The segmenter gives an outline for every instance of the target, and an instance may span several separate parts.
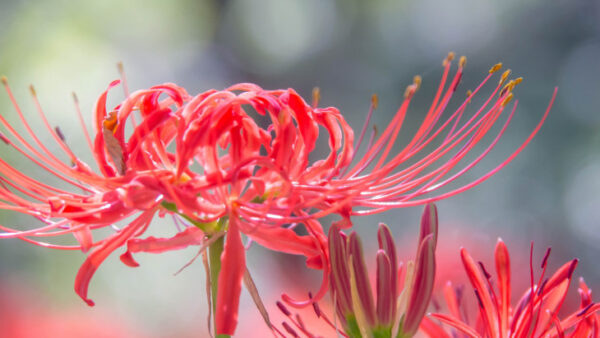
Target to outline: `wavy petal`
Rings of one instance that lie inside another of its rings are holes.
[[[132,222],[118,232],[110,236],[105,240],[104,244],[91,252],[78,271],[75,281],[75,291],[88,305],[93,306],[94,302],[86,297],[87,295],[89,283],[95,272],[102,262],[116,249],[125,243],[127,239],[134,235],[139,229],[143,228],[149,224],[155,211],[154,210],[150,210],[143,213]]]
[[[203,242],[204,234],[201,230],[195,227],[189,227],[183,231],[178,233],[174,236],[169,238],[158,238],[151,236],[143,239],[135,238],[127,240],[127,251],[119,257],[124,264],[133,267],[140,266],[133,258],[132,254],[137,252],[158,253],[175,250],[183,249],[191,245],[198,245]]]

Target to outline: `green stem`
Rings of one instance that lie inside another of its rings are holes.
[[[216,332],[216,311],[218,287],[218,283],[221,266],[221,256],[224,250],[224,242],[225,236],[221,236],[212,243],[209,247],[209,265],[210,271],[211,293],[212,301],[213,325]],[[228,218],[225,217],[218,220],[218,230],[225,230],[228,223]],[[231,336],[227,335],[217,334],[216,338],[226,338]]]
[[[217,231],[221,225],[221,220],[207,223],[199,222],[193,218],[180,212],[177,208],[176,204],[171,202],[163,201],[160,205],[167,210],[172,212],[182,217],[192,224],[200,229],[205,233],[209,235]]]
[[[211,284],[213,313],[213,317],[215,316],[216,304],[218,285],[218,280],[221,267],[221,255],[223,251],[224,247],[224,236],[219,238],[209,246],[209,258],[210,274]]]

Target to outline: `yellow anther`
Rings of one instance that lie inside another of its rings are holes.
[[[121,62],[120,60],[117,64],[118,71],[120,74],[124,73],[124,68],[122,60]]]
[[[79,103],[78,98],[75,92],[72,92],[72,97],[73,95],[74,102],[78,103],[78,101]]]
[[[30,85],[29,88],[30,91],[32,96],[36,96],[36,91],[33,85]]]
[[[514,80],[509,80],[511,81],[507,82],[500,92],[499,95],[499,96],[503,96],[507,91],[512,91],[515,85]]]
[[[177,183],[185,183],[191,180],[191,178],[188,174],[184,173],[182,173],[182,174],[179,178],[179,182]]]
[[[500,85],[503,84],[511,73],[511,70],[509,69],[505,71],[504,71],[500,79],[499,83]]]
[[[415,90],[417,90],[419,89],[422,82],[422,77],[418,75],[416,75],[415,77],[414,75],[413,82],[416,87]]]
[[[116,111],[112,111],[108,114],[110,115],[103,121],[103,126],[108,130],[109,130],[114,133],[116,129],[117,125],[117,116]]]
[[[515,85],[516,85],[520,84],[523,80],[523,78],[521,77],[517,78],[514,80]]]
[[[459,66],[460,68],[464,68],[466,65],[467,60],[466,56],[461,56],[459,60]]]
[[[506,98],[505,98],[501,104],[504,107],[512,100],[513,96],[514,96],[512,92],[508,94]]]
[[[501,69],[502,67],[502,63],[498,63],[494,65],[489,71],[490,75],[491,74]]]
[[[470,103],[471,101],[472,94],[473,94],[471,90],[467,90],[466,94],[467,98],[467,103]]]
[[[2,81],[3,85],[7,86],[8,85],[8,81],[7,77],[3,75],[1,78],[1,83]]]
[[[319,101],[320,101],[320,88],[318,87],[314,87],[312,91],[313,105],[316,106],[317,106]]]
[[[378,98],[377,94],[373,94],[371,98],[371,104],[373,108],[373,109],[377,109],[378,105]]]
[[[449,52],[447,56],[443,61],[442,65],[445,66],[455,58],[455,53],[453,52]]]

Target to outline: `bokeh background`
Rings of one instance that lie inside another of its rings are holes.
[[[8,77],[19,103],[39,128],[27,86],[34,82],[42,105],[53,123],[60,126],[74,150],[84,159],[91,160],[74,114],[71,92],[76,91],[87,118],[99,93],[117,76],[116,62],[123,61],[131,90],[173,81],[193,93],[223,88],[237,82],[254,82],[265,88],[294,88],[308,99],[314,86],[321,87],[322,105],[337,105],[355,129],[360,130],[373,92],[379,94],[380,104],[372,122],[383,127],[402,101],[404,88],[418,73],[425,81],[415,100],[400,142],[406,141],[423,116],[441,75],[441,61],[450,50],[468,56],[467,70],[457,96],[478,83],[498,60],[526,80],[516,91],[519,104],[516,118],[497,148],[459,184],[478,178],[506,158],[528,135],[542,115],[556,85],[560,89],[549,119],[531,145],[508,167],[478,187],[438,204],[441,224],[438,258],[442,261],[440,279],[462,275],[458,253],[459,246],[468,247],[480,259],[490,265],[493,246],[499,236],[507,242],[516,263],[513,279],[523,288],[528,284],[529,241],[535,241],[535,262],[541,260],[545,247],[552,246],[551,268],[577,256],[581,260],[575,276],[584,276],[592,288],[600,288],[599,248],[600,230],[600,2],[591,0],[531,1],[340,0],[118,1],[29,1],[0,1],[0,72]],[[56,337],[108,336],[139,337],[207,336],[203,266],[199,260],[176,277],[172,275],[196,253],[194,249],[159,255],[137,255],[141,265],[138,269],[125,268],[116,255],[109,257],[91,282],[90,294],[98,306],[89,309],[73,292],[73,279],[84,257],[82,253],[45,250],[16,240],[1,240],[0,245],[0,336],[39,336],[40,331]],[[319,273],[305,269],[302,259],[276,254],[254,245],[249,252],[249,266],[276,323],[282,319],[273,305],[282,290],[299,297],[319,286]],[[380,216],[355,219],[355,229],[364,236],[366,252],[374,260],[376,224],[383,221],[391,225],[405,259],[414,257],[420,207],[391,211]],[[247,293],[243,293],[238,336],[261,336],[263,324]],[[35,220],[0,211],[1,224],[29,227]],[[174,226],[170,220],[157,220],[152,226],[154,235],[173,234]],[[0,94],[0,113],[15,123],[16,116],[6,94]],[[0,147],[1,156],[27,171],[32,167],[5,147]],[[113,91],[111,104],[123,99],[119,91]],[[45,141],[51,136],[39,133]]]

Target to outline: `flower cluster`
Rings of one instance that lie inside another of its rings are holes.
[[[235,330],[241,284],[246,268],[242,235],[272,250],[305,256],[310,267],[328,270],[327,237],[317,219],[330,214],[338,214],[342,218],[335,224],[343,229],[351,225],[351,216],[378,213],[392,208],[424,204],[462,192],[490,177],[522,151],[544,122],[550,107],[527,139],[508,158],[482,177],[458,187],[445,188],[477,164],[496,144],[510,122],[516,108],[505,109],[513,97],[513,89],[522,79],[507,80],[511,71],[506,71],[480,106],[467,114],[469,103],[501,68],[498,64],[453,112],[442,118],[462,77],[466,59],[461,58],[454,76],[450,76],[453,53],[444,60],[444,71],[437,91],[421,125],[406,146],[396,154],[392,152],[412,99],[421,82],[420,76],[406,90],[405,99],[389,124],[377,138],[373,133],[363,155],[354,163],[377,102],[375,96],[356,145],[353,131],[336,107],[318,108],[318,93],[310,105],[293,90],[265,90],[253,84],[241,83],[222,90],[212,90],[193,96],[177,85],[167,83],[134,92],[112,110],[106,107],[109,90],[120,83],[116,80],[100,96],[94,109],[93,134],[89,134],[78,109],[77,114],[98,171],[77,157],[68,145],[59,128],[53,128],[41,108],[32,86],[31,91],[39,116],[62,153],[54,154],[28,123],[4,77],[3,83],[30,141],[0,115],[0,123],[7,131],[0,139],[38,167],[64,182],[57,187],[23,173],[0,158],[0,208],[30,215],[43,223],[39,227],[24,229],[0,225],[0,238],[17,238],[48,248],[83,251],[87,256],[76,277],[75,290],[90,306],[94,304],[88,297],[88,285],[97,268],[115,249],[126,248],[120,259],[129,266],[138,266],[132,255],[137,252],[162,252],[200,244],[203,249],[223,239],[222,254],[216,254],[218,291],[215,297],[216,333],[232,334]],[[190,226],[170,238],[142,237],[156,215],[163,216],[168,214]],[[309,161],[322,129],[326,131],[330,153],[318,161]],[[495,125],[505,114],[505,119],[496,136],[482,152],[469,161],[467,155],[482,144]],[[66,245],[46,242],[43,238],[74,235],[77,245]],[[116,230],[104,238],[98,238],[94,230],[111,227]],[[315,298],[320,300],[328,289],[327,276]],[[309,235],[299,236],[292,228],[297,225],[304,226]],[[268,126],[262,127],[258,120],[269,120]],[[127,223],[119,229],[116,225],[122,221]],[[310,304],[312,299],[295,304]]]

